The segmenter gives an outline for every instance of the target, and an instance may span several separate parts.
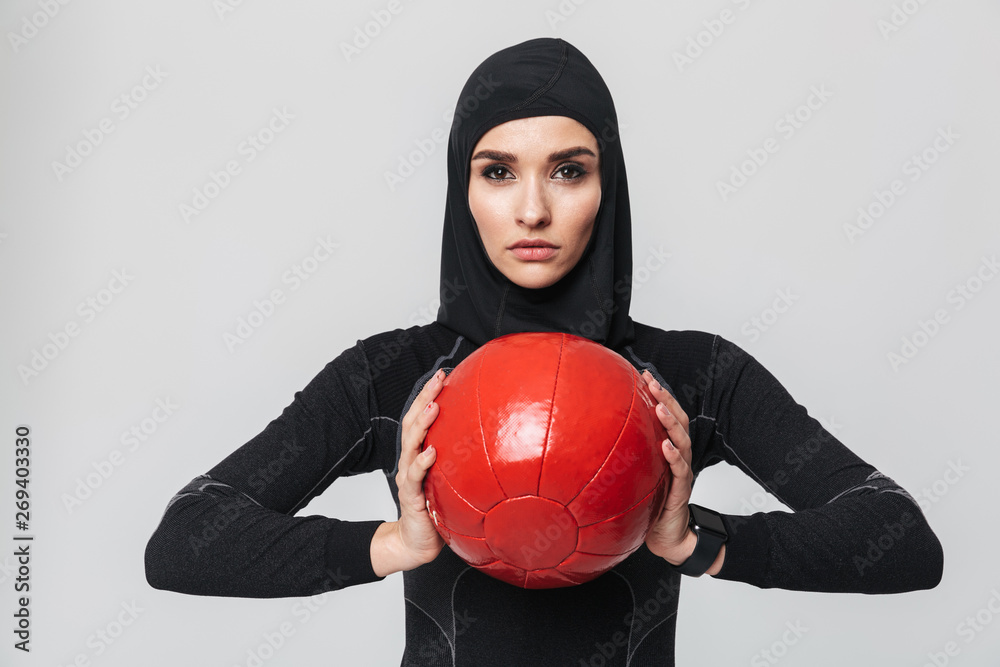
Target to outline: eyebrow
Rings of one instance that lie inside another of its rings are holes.
[[[508,152],[489,149],[478,151],[471,159],[472,161],[485,159],[500,162],[517,163],[517,157],[513,154]],[[551,153],[548,157],[548,161],[553,162],[559,161],[582,155],[588,155],[596,158],[595,153],[588,148],[583,146],[578,146]]]

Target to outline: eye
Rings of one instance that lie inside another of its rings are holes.
[[[573,180],[582,177],[588,173],[581,165],[574,163],[568,163],[558,166],[553,174],[553,178],[564,180]]]
[[[481,173],[482,176],[489,180],[493,180],[497,181],[502,180],[512,180],[513,176],[509,168],[500,164],[491,164],[484,168]]]

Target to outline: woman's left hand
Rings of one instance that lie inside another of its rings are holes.
[[[670,467],[671,481],[660,516],[647,534],[646,543],[651,552],[676,565],[684,562],[694,550],[698,538],[689,528],[689,511],[688,506],[694,477],[691,467],[691,441],[689,435],[689,418],[671,394],[661,387],[649,371],[644,371],[642,375],[657,403],[656,414],[669,436],[661,445],[663,454]]]

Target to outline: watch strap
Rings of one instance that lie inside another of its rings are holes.
[[[689,526],[695,533],[697,540],[694,552],[684,562],[672,567],[681,574],[694,577],[698,577],[705,573],[715,561],[728,536],[722,523],[721,514],[697,505],[689,504]],[[723,526],[721,532],[707,525],[709,520],[717,526]]]

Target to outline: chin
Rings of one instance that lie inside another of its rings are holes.
[[[509,280],[520,287],[528,289],[542,289],[554,285],[566,274],[560,273],[545,272],[545,275],[540,275],[536,272],[513,272],[505,274]]]

